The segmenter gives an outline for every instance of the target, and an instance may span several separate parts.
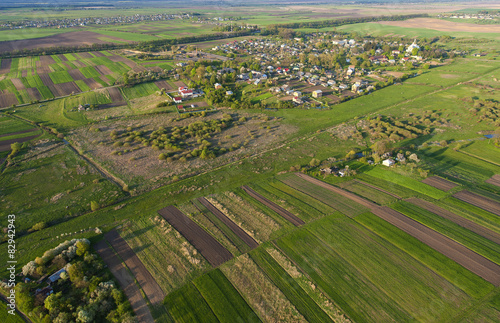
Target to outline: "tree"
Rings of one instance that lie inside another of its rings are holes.
[[[89,242],[84,240],[81,240],[76,243],[77,250],[76,253],[79,256],[81,256],[85,254],[90,248],[90,244]]]
[[[309,163],[310,166],[312,167],[316,167],[320,165],[320,160],[319,160],[315,158],[313,158]]]
[[[100,207],[99,203],[95,201],[91,201],[90,205],[91,207],[91,209],[93,212],[99,209]]]
[[[373,144],[372,148],[377,154],[382,155],[387,152],[389,151],[387,143],[385,140],[381,140]]]

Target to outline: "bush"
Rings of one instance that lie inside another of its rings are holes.
[[[91,207],[91,209],[93,212],[99,209],[100,207],[99,203],[95,201],[91,201],[90,205]]]

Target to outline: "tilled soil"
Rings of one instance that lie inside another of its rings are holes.
[[[494,175],[489,179],[484,182],[497,186],[499,186],[500,188],[500,174],[495,174],[497,175]]]
[[[431,186],[443,191],[448,191],[457,186],[459,186],[458,185],[452,182],[437,176],[431,176],[421,181],[424,183]]]
[[[500,216],[500,203],[477,194],[471,192],[466,190],[463,190],[453,195],[453,197],[457,198],[463,201],[483,209],[499,216]]]
[[[214,238],[183,213],[173,206],[169,206],[158,211],[159,214],[188,240],[213,267],[216,267],[233,258],[232,254]]]

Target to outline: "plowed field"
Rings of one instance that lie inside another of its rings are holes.
[[[457,186],[459,186],[458,185],[454,183],[440,177],[436,176],[431,176],[421,181],[426,184],[434,187],[443,191],[448,191]]]
[[[2,59],[0,65],[0,75],[2,74],[6,74],[10,72],[11,65],[12,59]]]
[[[490,179],[486,180],[486,183],[493,184],[491,185],[499,186],[500,188],[500,174],[495,174],[497,175],[493,175]]]
[[[197,200],[228,227],[242,240],[252,249],[257,247],[258,243],[242,229],[230,219],[214,206],[207,200],[202,197]]]
[[[118,233],[115,229],[105,234],[106,241],[108,241],[135,277],[145,294],[153,305],[157,305],[161,304],[165,296],[164,292],[161,289],[152,276],[140,260],[126,242]]]
[[[7,107],[11,106],[15,104],[17,105],[19,102],[14,94],[10,93],[4,93],[0,94],[0,107]]]
[[[68,70],[68,72],[72,78],[76,81],[79,80],[84,80],[85,78],[85,77],[81,72],[80,70],[76,69],[70,69],[72,70]]]
[[[248,194],[255,199],[280,215],[294,225],[299,226],[305,224],[305,222],[290,212],[264,197],[256,192],[248,186],[242,186],[242,189]]]
[[[163,218],[186,238],[207,260],[212,266],[216,267],[233,258],[233,255],[209,234],[183,213],[173,206],[169,206],[158,211],[158,212]]]
[[[477,194],[471,192],[466,190],[463,190],[453,195],[453,197],[457,198],[468,203],[483,209],[492,213],[500,216],[500,203],[497,202]]]

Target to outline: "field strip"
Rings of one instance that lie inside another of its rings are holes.
[[[244,185],[242,189],[253,198],[255,199],[280,215],[294,225],[299,226],[305,224],[305,222],[290,212],[271,201],[256,192],[248,186]]]
[[[359,196],[355,194],[336,187],[334,186],[312,177],[301,173],[296,173],[296,177],[297,176],[310,182],[316,185],[324,188],[338,194],[348,198],[370,209],[378,207],[378,205]]]
[[[151,303],[151,304],[156,305],[162,304],[165,294],[151,274],[137,256],[124,239],[119,234],[116,230],[113,230],[104,235],[107,241],[108,241],[135,277],[139,284]]]
[[[241,228],[207,200],[203,197],[199,197],[198,201],[220,220],[232,231],[252,249],[257,247],[259,244],[249,235]]]
[[[483,257],[451,239],[423,225],[388,207],[378,207],[372,210],[372,213],[376,215],[407,233],[466,268],[496,286],[500,286],[500,266]]]
[[[500,174],[496,174],[492,176],[492,177],[485,181],[486,183],[491,184],[497,186],[499,186],[500,188]]]
[[[459,185],[457,184],[442,178],[438,176],[431,176],[421,181],[421,182],[434,187],[443,191],[448,191],[452,189],[457,186]]]
[[[5,137],[11,136],[19,134],[27,133],[36,131],[39,129],[33,128],[31,129],[29,129],[15,132],[2,135],[0,135],[0,138]]]
[[[42,135],[43,134],[37,134],[39,135],[35,135],[21,138],[13,139],[8,140],[0,141],[0,152],[7,151],[11,150],[11,144],[16,142],[21,143],[34,139]]]
[[[497,215],[500,216],[500,203],[497,202],[480,195],[471,192],[466,190],[461,191],[456,193],[452,196],[470,204],[478,207],[485,210]]]
[[[357,179],[354,179],[354,181],[366,186],[372,188],[389,195],[396,198],[397,199],[402,199],[401,197],[397,195],[387,191],[381,188],[365,182]]]
[[[500,164],[484,158],[478,156],[462,150],[459,150],[457,151],[464,154],[478,159],[500,167]]]
[[[194,246],[213,267],[216,267],[233,258],[232,254],[214,238],[183,213],[173,206],[169,206],[157,211],[163,218],[186,238],[190,244]]]
[[[500,244],[500,234],[497,233],[474,222],[457,215],[430,202],[417,198],[410,198],[405,200],[406,201],[424,209],[428,210],[428,211],[447,219],[461,226],[498,244]]]
[[[120,286],[123,290],[129,301],[134,311],[139,322],[153,323],[154,321],[148,306],[135,282],[121,261],[114,253],[105,241],[101,239],[94,247],[96,251],[100,256],[111,272],[118,281]]]

